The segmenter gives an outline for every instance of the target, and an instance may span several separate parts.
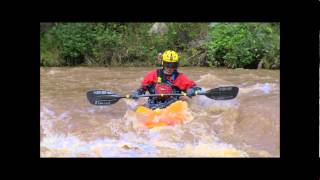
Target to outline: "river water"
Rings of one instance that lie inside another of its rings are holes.
[[[86,98],[86,92],[95,89],[107,89],[122,95],[128,94],[138,88],[142,79],[146,73],[154,69],[154,67],[132,68],[96,68],[78,67],[74,68],[40,68],[40,157],[47,157],[280,157],[280,70],[257,70],[202,68],[198,67],[181,67],[178,71],[185,74],[206,90],[220,86],[233,85],[240,88],[236,99],[224,101],[216,101],[203,96],[193,97],[188,106],[189,117],[183,124],[179,125],[148,129],[136,125],[137,118],[134,111],[138,105],[145,102],[146,98],[136,100],[121,99],[115,104],[108,106],[95,106],[90,104]]]

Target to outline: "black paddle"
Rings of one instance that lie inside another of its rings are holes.
[[[115,103],[122,98],[132,98],[132,96],[131,95],[121,96],[108,90],[92,90],[87,92],[87,97],[89,101],[91,104],[101,106],[114,104]],[[235,98],[237,96],[239,89],[238,87],[231,86],[228,86],[224,87],[220,87],[209,90],[205,92],[200,92],[195,95],[204,95],[209,98],[216,100],[227,100]],[[140,95],[137,97],[145,97],[164,96],[187,96],[186,92],[181,94],[154,94]]]

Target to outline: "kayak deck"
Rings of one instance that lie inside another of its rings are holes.
[[[187,110],[187,102],[183,101],[176,101],[167,107],[162,109],[157,109],[153,110],[143,106],[138,107],[136,111],[138,118],[143,121],[145,126],[149,128],[164,126],[173,125],[182,123],[185,119],[186,118],[185,113]]]

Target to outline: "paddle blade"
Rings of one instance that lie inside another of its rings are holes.
[[[232,86],[229,86],[225,87],[219,87],[214,89],[208,90],[205,94],[207,97],[212,99],[219,100],[227,100],[235,98],[237,96],[239,89],[240,88]]]
[[[109,105],[116,103],[118,100],[122,98],[118,95],[110,91],[106,90],[92,90],[87,92],[87,98],[90,103],[94,105],[102,106]]]

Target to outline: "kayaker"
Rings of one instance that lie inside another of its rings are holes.
[[[188,100],[188,96],[190,97],[194,96],[196,91],[201,91],[201,88],[196,86],[195,82],[187,78],[183,73],[179,73],[177,69],[179,65],[179,55],[175,51],[167,50],[162,54],[158,54],[158,60],[162,60],[162,68],[158,69],[152,71],[147,73],[147,74],[141,82],[141,87],[131,94],[133,99],[137,99],[139,95],[145,94],[146,90],[151,94],[163,94],[182,93],[182,92],[187,94],[187,96],[166,96],[149,97],[148,102],[145,106],[152,109],[159,108],[164,108],[178,100]]]

